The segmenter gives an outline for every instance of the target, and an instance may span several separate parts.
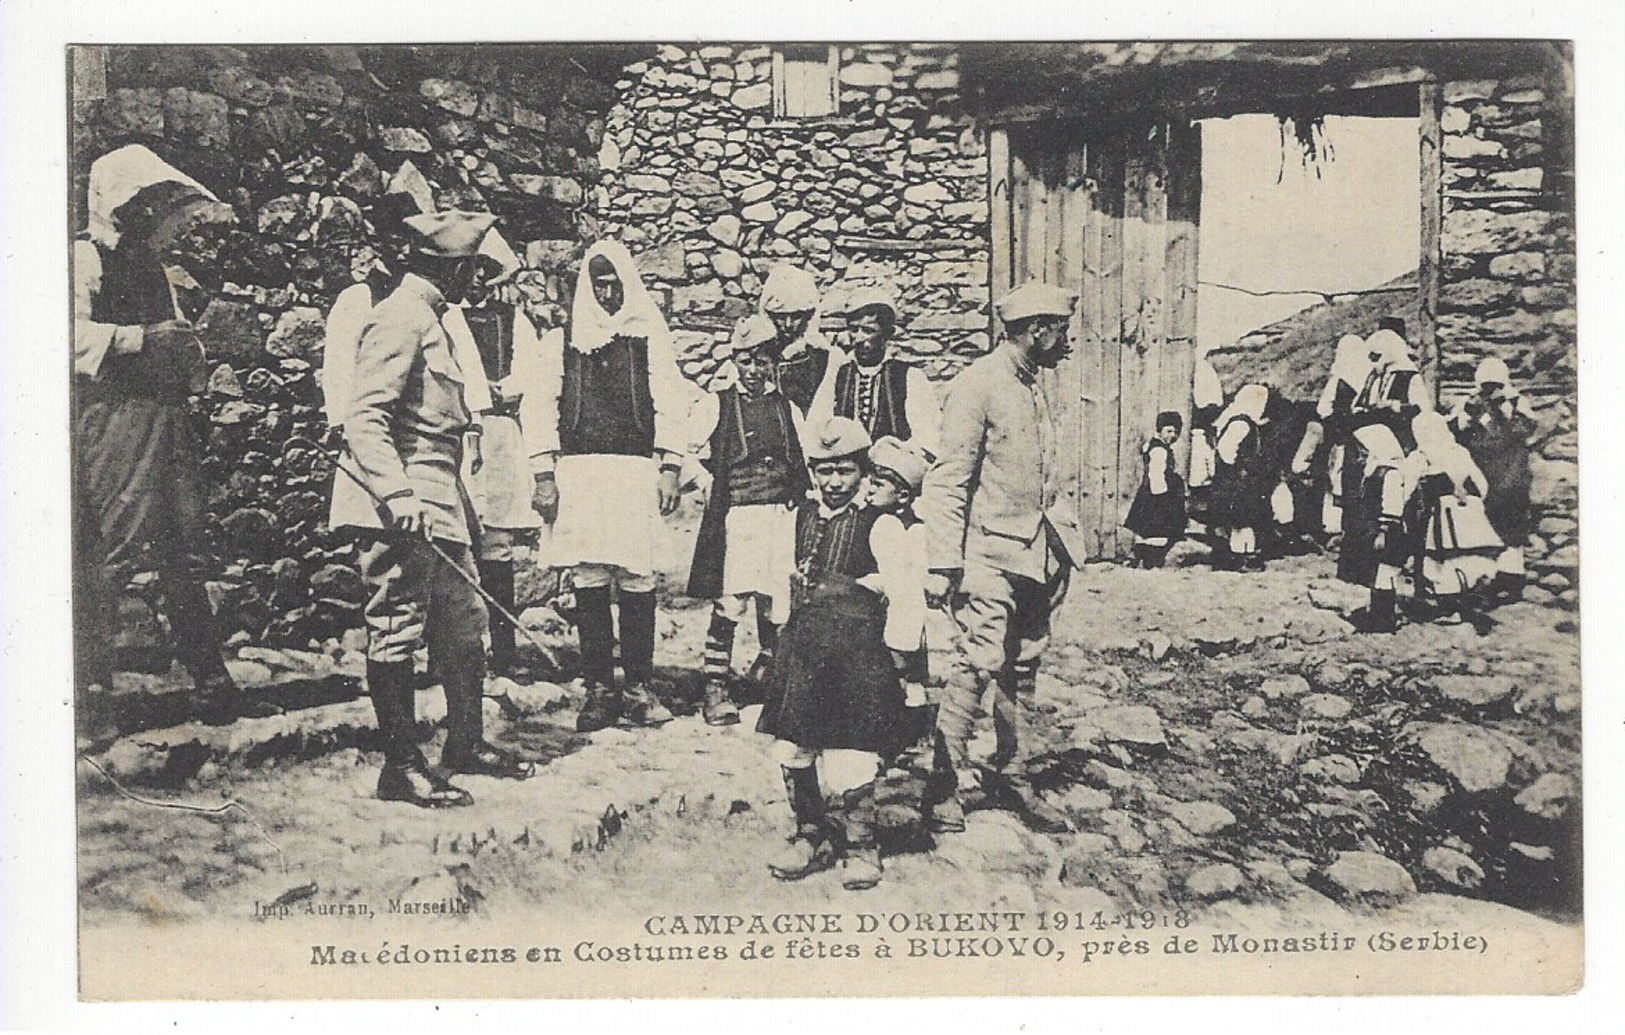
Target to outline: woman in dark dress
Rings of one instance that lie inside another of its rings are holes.
[[[1186,527],[1185,484],[1177,470],[1173,449],[1183,427],[1183,419],[1177,411],[1164,411],[1157,416],[1155,433],[1141,449],[1146,471],[1145,478],[1137,492],[1124,523],[1136,536],[1133,565],[1145,568],[1163,567],[1170,547],[1184,536]]]
[[[1536,423],[1524,397],[1510,384],[1510,373],[1505,362],[1493,356],[1482,361],[1475,372],[1476,393],[1462,402],[1451,416],[1451,426],[1488,482],[1483,505],[1486,516],[1505,546],[1498,560],[1497,595],[1517,596],[1524,580],[1524,548],[1532,530],[1531,495],[1532,470],[1530,442]]]
[[[1262,384],[1243,385],[1233,402],[1217,420],[1216,459],[1212,493],[1210,524],[1226,536],[1215,556],[1215,566],[1260,569],[1259,534],[1274,524],[1269,495],[1276,481],[1268,460],[1263,432],[1270,390]]]

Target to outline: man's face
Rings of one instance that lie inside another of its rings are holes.
[[[1165,444],[1173,444],[1179,437],[1180,431],[1177,426],[1170,424],[1161,425],[1157,430],[1157,437]]]
[[[1054,369],[1073,351],[1070,340],[1070,319],[1062,317],[1039,317],[1034,320],[1031,332],[1034,349],[1033,358],[1036,364],[1047,369]]]
[[[877,364],[884,358],[887,344],[892,336],[893,329],[889,314],[879,307],[870,307],[852,314],[848,321],[852,337],[853,350],[859,362],[867,367]]]
[[[473,256],[448,259],[444,262],[443,283],[438,285],[445,299],[452,304],[460,304],[469,298],[476,279],[476,271],[478,264]]]
[[[866,502],[869,507],[883,511],[896,511],[912,502],[912,492],[897,481],[877,471],[872,471],[865,480]]]
[[[740,385],[749,395],[756,396],[761,395],[766,389],[770,381],[773,365],[771,358],[764,349],[758,347],[737,352],[733,358],[734,365],[738,373]]]
[[[614,315],[624,304],[624,287],[618,275],[612,270],[593,270],[591,284],[594,296],[599,305],[607,314]]]
[[[805,334],[813,315],[811,311],[790,313],[773,312],[768,314],[778,333],[778,339],[781,346],[791,344]]]
[[[863,480],[862,465],[854,458],[816,461],[811,468],[814,483],[824,504],[831,509],[841,509],[853,500]]]

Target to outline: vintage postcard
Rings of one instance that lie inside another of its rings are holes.
[[[66,48],[70,296],[42,302],[71,312],[72,473],[79,993],[84,1000],[1568,993],[1583,977],[1574,53],[1565,40],[915,41],[834,37],[815,41],[312,45],[80,43]]]

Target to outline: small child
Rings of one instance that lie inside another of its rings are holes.
[[[1416,441],[1417,479],[1423,516],[1422,575],[1417,591],[1426,590],[1435,613],[1435,620],[1444,623],[1468,622],[1483,636],[1493,626],[1484,609],[1504,545],[1486,514],[1487,479],[1468,451],[1457,440],[1444,416],[1427,410],[1412,420],[1412,434]]]
[[[923,583],[902,553],[884,547],[907,533],[897,515],[864,506],[861,495],[871,441],[861,425],[849,418],[830,418],[804,445],[817,498],[803,502],[796,514],[796,569],[792,577],[791,608],[781,639],[775,671],[757,729],[772,736],[797,827],[784,858],[770,861],[769,870],[781,880],[797,880],[841,863],[843,887],[853,891],[877,886],[883,873],[876,842],[876,784],[884,760],[896,754],[906,742],[905,695],[887,633],[901,652],[920,648],[920,628],[902,620],[889,631],[886,600],[870,586],[890,587],[900,606],[918,592],[923,621]],[[913,635],[904,638],[902,625],[910,625]]]
[[[689,454],[701,457],[712,479],[699,531],[688,586],[689,596],[714,600],[703,662],[707,679],[702,708],[705,723],[715,726],[738,724],[740,711],[728,688],[736,630],[753,601],[761,653],[752,668],[753,675],[770,669],[783,612],[788,608],[789,577],[795,550],[795,505],[804,498],[810,485],[801,453],[800,434],[801,414],[772,381],[774,360],[769,348],[777,333],[769,318],[756,314],[738,322],[730,347],[739,385],[702,397],[691,416],[691,428],[698,433]]]
[[[1141,449],[1147,471],[1123,524],[1136,535],[1132,565],[1148,569],[1162,567],[1173,544],[1184,537],[1187,521],[1185,483],[1176,470],[1173,448],[1183,429],[1183,418],[1178,412],[1164,411],[1157,416],[1155,433]]]

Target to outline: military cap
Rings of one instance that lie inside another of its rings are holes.
[[[414,239],[414,246],[421,254],[449,258],[469,257],[477,254],[483,239],[497,219],[492,214],[457,210],[422,214],[409,217],[403,221]]]
[[[828,419],[812,434],[804,445],[804,456],[809,463],[842,458],[863,453],[869,449],[872,443],[869,435],[862,425],[850,418],[836,416]]]
[[[995,309],[1001,321],[1008,323],[1039,316],[1060,317],[1070,317],[1079,297],[1075,292],[1053,285],[1034,280],[1030,280],[999,298],[995,304]]]
[[[898,314],[897,306],[890,293],[886,289],[876,286],[867,286],[854,289],[847,297],[842,308],[842,313],[848,316],[854,315],[861,311],[873,308],[883,308],[889,311],[894,322]]]

